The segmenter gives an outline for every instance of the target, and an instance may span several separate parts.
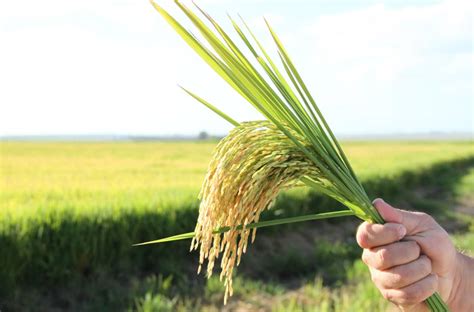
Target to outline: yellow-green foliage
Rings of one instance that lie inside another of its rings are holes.
[[[56,209],[77,209],[79,213],[89,213],[95,210],[131,206],[135,208],[152,206],[159,209],[159,202],[176,203],[191,199],[195,200],[215,143],[36,143],[19,143],[1,142],[1,178],[0,183],[2,212],[11,211],[30,214],[40,207],[50,207]]]
[[[92,213],[97,209],[105,209],[125,207],[141,208],[146,207],[160,208],[160,202],[169,206],[180,203],[184,200],[194,200],[197,196],[216,142],[196,143],[192,142],[156,143],[143,142],[138,143],[36,143],[1,142],[0,167],[0,192],[1,213],[9,212],[33,214],[38,208],[73,209],[78,213]],[[419,169],[436,163],[474,155],[474,146],[469,143],[417,143],[395,142],[386,143],[374,142],[352,142],[343,145],[358,174],[365,180],[378,176],[395,176],[401,171]]]

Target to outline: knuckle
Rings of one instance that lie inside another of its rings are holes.
[[[390,254],[388,250],[389,249],[383,248],[377,252],[378,262],[377,264],[379,268],[380,267],[386,266],[389,263],[390,259]]]
[[[405,282],[405,276],[399,273],[396,273],[392,275],[391,279],[391,283],[395,286],[395,285],[399,285]]]
[[[362,228],[362,225],[357,232],[356,239],[358,243],[362,248],[367,247],[368,247],[369,241],[368,233]]]

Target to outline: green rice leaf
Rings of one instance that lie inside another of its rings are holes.
[[[300,216],[259,222],[249,224],[245,226],[246,229],[250,229],[266,227],[287,224],[316,220],[322,219],[326,219],[339,217],[350,216],[354,215],[354,212],[350,210],[341,210],[343,211],[338,211],[323,213]],[[190,239],[195,236],[195,232],[189,232],[164,238],[146,242],[134,244],[133,246],[140,246],[153,244],[160,243],[170,242],[180,240]],[[215,230],[214,234],[224,233],[232,229],[229,227],[222,227],[222,228]],[[240,230],[244,228],[242,224],[235,229]]]
[[[235,126],[239,126],[239,123],[226,114],[224,113],[213,105],[185,88],[180,86],[183,90],[195,99],[200,102],[211,110],[230,123]]]

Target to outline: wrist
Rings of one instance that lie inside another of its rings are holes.
[[[471,293],[474,286],[474,259],[468,256],[461,253],[462,252],[457,252],[456,271],[453,281],[453,286],[451,290],[449,298],[447,302],[452,312],[461,311],[474,311],[474,305],[473,301],[471,297]]]

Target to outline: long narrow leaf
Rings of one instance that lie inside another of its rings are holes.
[[[274,220],[264,221],[253,223],[246,225],[245,229],[251,229],[279,225],[308,221],[333,218],[339,217],[350,216],[354,215],[354,212],[350,210],[341,210],[343,211],[338,211],[307,215],[287,218],[283,218]],[[156,240],[140,243],[135,244],[132,246],[138,246],[154,244],[174,241],[181,240],[190,239],[194,237],[194,232],[189,232]],[[223,233],[232,229],[229,227],[224,227],[214,231],[215,234]],[[242,224],[235,229],[239,230],[243,229]]]
[[[224,113],[213,105],[185,88],[180,86],[180,88],[181,88],[192,97],[197,100],[224,119],[230,123],[235,126],[239,126],[239,123],[226,114]]]

